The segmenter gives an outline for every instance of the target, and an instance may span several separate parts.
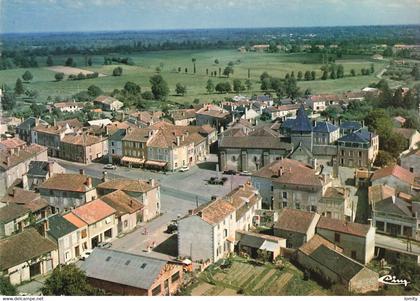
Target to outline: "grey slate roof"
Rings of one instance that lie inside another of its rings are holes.
[[[81,269],[85,271],[87,277],[111,282],[115,283],[143,289],[150,289],[155,280],[158,278],[159,274],[168,262],[164,260],[138,255],[128,253],[109,249],[95,248],[92,253],[81,266]]]
[[[78,229],[77,227],[68,221],[60,215],[55,215],[48,218],[49,222],[49,226],[50,230],[49,229],[48,234],[52,236],[53,238],[57,240],[62,237]]]
[[[318,122],[314,128],[313,127],[313,132],[326,133],[330,133],[335,131],[338,130],[338,127],[328,122]]]
[[[322,265],[340,276],[347,281],[349,281],[362,270],[364,266],[352,259],[332,250],[324,245],[321,245],[309,256],[313,259]]]
[[[362,126],[359,122],[355,121],[344,121],[340,124],[340,128],[342,129],[357,130],[361,128],[362,128]]]
[[[312,130],[312,124],[305,112],[304,105],[302,104],[298,110],[297,112],[296,119],[295,119],[292,127],[291,130],[297,132],[311,132]]]
[[[370,142],[372,137],[375,135],[366,129],[363,129],[363,128],[344,136],[337,140],[340,142],[358,142],[363,143]]]
[[[126,129],[119,129],[113,133],[109,138],[109,140],[116,141],[123,141],[121,140],[125,137],[126,133]]]
[[[409,217],[413,217],[413,214],[409,208],[410,204],[409,204],[405,201],[400,199],[400,198],[393,196],[375,203],[375,207],[374,210],[376,211],[401,215],[404,215]]]
[[[36,118],[34,117],[30,117],[25,120],[19,125],[16,127],[19,129],[27,130],[31,130],[36,124]],[[40,123],[45,125],[48,124],[47,122],[43,120],[39,120]]]
[[[38,176],[45,177],[48,173],[48,168],[49,162],[45,161],[31,161],[29,165],[28,175],[33,176]]]

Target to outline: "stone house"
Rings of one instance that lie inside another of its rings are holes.
[[[48,222],[47,231],[48,237],[56,243],[58,247],[59,263],[62,264],[67,264],[75,262],[81,255],[80,242],[81,237],[81,233],[77,227],[62,216],[58,214],[49,216],[49,217],[40,223],[42,228],[45,222]]]
[[[350,189],[343,187],[328,187],[322,197],[319,201],[317,210],[320,215],[328,217],[345,221],[349,221],[353,222],[355,217],[355,209],[353,205],[352,201],[350,197]]]
[[[96,186],[98,193],[101,197],[117,191],[123,191],[128,196],[124,196],[126,201],[131,202],[133,197],[138,204],[142,205],[141,213],[136,213],[137,218],[141,217],[141,222],[146,222],[154,218],[160,214],[161,207],[160,192],[160,186],[158,182],[153,179],[148,181],[142,180],[136,180],[122,179],[108,180],[105,173],[104,177],[104,181]],[[129,211],[133,209],[132,207]]]
[[[333,143],[339,139],[340,135],[339,127],[335,126],[335,125],[328,122],[317,122],[315,126],[313,128],[313,141],[314,145],[328,145]]]
[[[16,132],[19,138],[23,140],[29,144],[33,143],[32,138],[32,129],[40,124],[47,126],[48,124],[47,122],[38,118],[34,117],[30,117],[26,119],[16,127]]]
[[[67,211],[84,204],[84,203],[92,201],[97,198],[96,190],[93,186],[91,177],[85,175],[82,169],[79,174],[55,174],[39,186],[38,190],[42,197],[46,199],[50,205],[53,213]]]
[[[123,157],[123,139],[126,135],[127,131],[127,129],[118,129],[108,137],[108,161],[110,164],[121,163],[121,161]]]
[[[84,108],[84,104],[79,102],[71,101],[67,102],[57,102],[52,105],[53,108],[61,112],[69,112],[73,113],[75,112],[79,112]]]
[[[325,111],[326,108],[331,105],[335,105],[339,104],[340,100],[338,95],[332,94],[321,94],[319,95],[314,95],[310,96],[309,101],[311,108],[314,112],[320,112]]]
[[[181,126],[186,126],[195,124],[196,120],[196,110],[194,109],[180,109],[182,110],[177,110],[170,113],[171,117],[172,122],[173,120],[174,125]]]
[[[224,135],[219,138],[218,151],[218,155],[220,170],[229,170],[254,172],[268,165],[274,161],[286,156],[291,152],[293,146],[289,143],[280,141],[280,138],[268,134],[260,135],[252,132],[245,136],[226,136]]]
[[[129,115],[128,120],[128,122],[135,125],[140,128],[146,128],[151,126],[159,122],[163,116],[163,112],[159,111],[152,112],[144,111],[139,111],[141,112],[136,112]]]
[[[212,105],[206,105],[197,111],[196,112],[196,124],[199,126],[205,125],[209,125],[214,128],[219,132],[223,129],[226,129],[232,121],[232,117],[230,113],[223,109],[219,107]]]
[[[29,216],[29,221],[38,221],[45,218],[50,212],[49,203],[39,195],[41,194],[35,192],[15,187],[8,190],[7,194],[0,200],[0,207],[4,204],[16,204],[30,211]]]
[[[266,208],[280,209],[283,208],[294,208],[309,211],[317,212],[318,202],[324,194],[327,188],[331,186],[331,180],[325,175],[318,176],[312,167],[295,160],[287,159],[283,159],[274,162],[267,166],[252,174],[251,179],[253,184],[260,192],[263,199],[263,203]]]
[[[371,181],[372,185],[386,185],[394,188],[399,192],[404,192],[409,194],[413,193],[416,186],[415,179],[415,175],[409,171],[397,165],[385,167],[374,172],[371,177]]]
[[[6,237],[11,235],[15,233],[21,232],[24,228],[28,226],[29,222],[29,217],[30,211],[28,208],[19,205],[15,203],[0,203],[0,238]]]
[[[93,100],[94,105],[98,107],[104,111],[117,111],[121,109],[124,105],[122,102],[112,97],[104,95],[99,96]]]
[[[236,225],[236,209],[232,204],[224,199],[215,199],[207,203],[202,205],[195,209],[190,211],[188,215],[178,221],[178,256],[183,257],[187,257],[194,261],[215,262],[233,252],[234,248]]]
[[[135,229],[138,224],[143,220],[143,211],[144,205],[140,203],[134,198],[130,196],[124,192],[120,190],[116,190],[99,198],[111,207],[116,210],[115,217],[117,221],[117,226],[118,234],[122,233],[126,233],[131,231]]]
[[[61,139],[60,144],[60,158],[66,160],[83,163],[85,164],[89,164],[94,160],[101,158],[108,155],[108,140],[106,137],[98,136],[91,135],[86,133],[80,134],[72,134],[66,135]]]
[[[420,134],[416,129],[402,128],[393,128],[394,133],[404,138],[405,142],[404,149],[405,151],[401,154],[405,154],[410,152],[410,151],[418,149],[418,144],[420,141]]]
[[[48,148],[48,156],[56,157],[60,157],[60,143],[66,134],[71,134],[75,133],[75,129],[71,127],[67,124],[64,126],[55,124],[53,125],[47,125],[39,124],[33,128],[31,132],[32,136],[32,142],[44,146]]]
[[[47,152],[47,148],[36,144],[32,144],[24,147],[22,149],[6,151],[0,151],[0,196],[7,194],[7,189],[16,183],[16,181],[21,181],[24,177],[24,176],[28,171],[30,162],[34,160],[44,161],[48,160]]]
[[[375,228],[370,225],[349,222],[325,217],[321,217],[316,227],[316,233],[328,240],[336,244],[343,249],[343,254],[352,258],[353,259],[365,264],[369,263],[374,256],[375,242]]]
[[[81,266],[81,268],[86,274],[89,283],[93,286],[104,290],[108,293],[115,295],[124,296],[130,295],[135,296],[168,296],[175,295],[183,283],[183,265],[173,262],[141,255],[133,254],[110,249],[96,248]]]
[[[147,142],[152,138],[156,131],[146,128],[128,128],[124,137],[121,138],[122,144],[122,154],[121,163],[130,167],[138,166],[142,166],[146,160],[147,152]]]
[[[410,152],[400,157],[400,163],[401,167],[405,169],[410,171],[412,173],[417,177],[420,177],[420,150],[416,150],[411,152]]]
[[[116,238],[117,234],[117,222],[115,216],[116,210],[111,207],[100,199],[96,199],[72,210],[72,213],[88,225],[88,234],[89,238],[88,243],[88,248],[92,249],[98,246],[99,243],[103,242],[107,242],[111,241]]]
[[[346,135],[342,137],[337,140],[337,161],[340,166],[353,167],[368,167],[372,165],[375,160],[379,150],[379,136],[375,134],[370,132],[367,129],[363,128]]]
[[[18,285],[23,282],[32,280],[35,277],[41,275],[45,275],[52,271],[58,264],[58,253],[57,246],[50,240],[39,234],[35,228],[29,227],[22,232],[4,239],[0,240],[0,270],[2,275],[8,278],[12,285]]]
[[[88,244],[90,239],[88,231],[88,224],[86,223],[74,214],[70,212],[62,216],[65,219],[72,224],[77,228],[77,235],[78,239],[73,240],[78,242],[79,243],[75,244],[72,253],[77,258],[82,255],[86,253],[87,250],[89,250],[89,246]]]
[[[372,220],[377,232],[400,237],[409,237],[416,240],[420,240],[420,206],[419,202],[407,201],[395,195],[392,195],[372,203]]]
[[[295,209],[285,208],[280,212],[277,222],[273,225],[273,232],[275,236],[285,238],[286,240],[286,248],[296,249],[300,247],[311,239],[315,234],[316,225],[320,219],[320,215],[316,213],[312,212],[308,212]]]
[[[53,175],[59,173],[64,173],[65,169],[56,162],[52,161],[30,161],[28,172],[24,175],[23,180],[25,188],[34,190],[35,189],[46,180],[50,178]]]
[[[336,283],[345,285],[349,292],[362,294],[371,291],[376,291],[379,289],[378,274],[356,261],[344,255],[340,249],[334,244],[316,234],[310,241],[298,249],[297,256],[297,260],[301,266],[313,273],[317,274],[326,281],[332,284]]]

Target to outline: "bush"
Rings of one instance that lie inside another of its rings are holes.
[[[154,97],[151,91],[146,91],[141,94],[141,95],[143,99],[148,100],[152,100]]]

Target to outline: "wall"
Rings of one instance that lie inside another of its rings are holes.
[[[296,249],[300,247],[305,243],[308,241],[306,234],[282,229],[274,228],[273,230],[274,236],[280,237],[286,239],[286,246],[289,248]]]
[[[207,223],[203,221],[200,217],[193,215],[194,216],[189,216],[179,220],[178,225],[178,256],[185,257],[191,257],[192,261],[205,260],[213,260],[213,251],[214,247],[213,242],[213,227]]]
[[[416,155],[417,154],[413,154],[411,155],[406,157],[402,157],[401,160],[401,167],[402,167],[410,171],[411,171],[412,168],[412,172],[418,177],[420,176],[420,156]]]
[[[263,178],[261,177],[251,176],[251,180],[252,184],[259,192],[262,198],[262,207],[268,209],[272,208],[272,199],[273,195],[272,188],[272,181],[269,179]]]
[[[350,280],[349,287],[349,291],[362,294],[371,291],[377,291],[379,288],[379,283],[378,279],[379,277],[378,273],[375,272],[366,268],[364,268]]]

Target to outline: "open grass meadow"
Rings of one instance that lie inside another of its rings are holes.
[[[202,102],[222,99],[229,95],[223,94],[207,94],[205,87],[207,80],[211,77],[206,75],[206,68],[210,72],[225,68],[229,62],[234,62],[234,73],[229,79],[216,77],[212,78],[214,84],[227,80],[239,79],[243,80],[247,79],[249,69],[253,87],[247,94],[260,93],[259,76],[265,71],[274,77],[282,78],[288,73],[294,72],[296,76],[299,71],[315,71],[318,78],[322,75],[321,70],[322,62],[319,54],[300,53],[296,54],[274,53],[241,53],[235,50],[198,50],[194,51],[170,51],[148,52],[132,54],[115,54],[121,57],[129,56],[136,62],[134,66],[121,65],[103,65],[103,56],[92,56],[93,66],[85,66],[85,56],[72,56],[77,64],[77,68],[93,71],[107,75],[102,77],[75,81],[65,80],[58,82],[54,79],[55,72],[46,68],[46,57],[38,57],[39,68],[0,70],[0,84],[6,84],[13,87],[18,78],[28,69],[34,75],[34,79],[29,83],[23,84],[30,90],[35,90],[39,93],[36,102],[46,102],[49,95],[54,99],[57,95],[62,99],[69,98],[76,93],[85,89],[93,84],[98,86],[103,90],[108,93],[116,89],[121,89],[128,80],[140,85],[143,92],[150,89],[149,78],[156,73],[157,66],[161,69],[160,73],[167,82],[171,90],[168,100],[183,103],[190,103],[197,98]],[[385,66],[385,62],[377,62],[371,61],[369,57],[353,56],[355,57],[345,57],[335,62],[344,66],[346,77],[335,80],[328,80],[302,81],[298,83],[302,90],[310,88],[313,93],[329,93],[359,90],[369,84],[379,80],[376,76]],[[375,75],[349,77],[350,69],[355,69],[359,75],[361,68],[369,68],[372,63],[375,65]],[[187,86],[187,94],[183,96],[175,96],[175,86],[178,82]],[[116,66],[122,66],[124,75],[117,77],[112,76],[112,71]],[[53,57],[54,65],[63,65],[67,56]],[[196,59],[196,74],[193,73],[192,58]],[[214,63],[217,58],[219,64]],[[182,72],[177,73],[180,67]]]

